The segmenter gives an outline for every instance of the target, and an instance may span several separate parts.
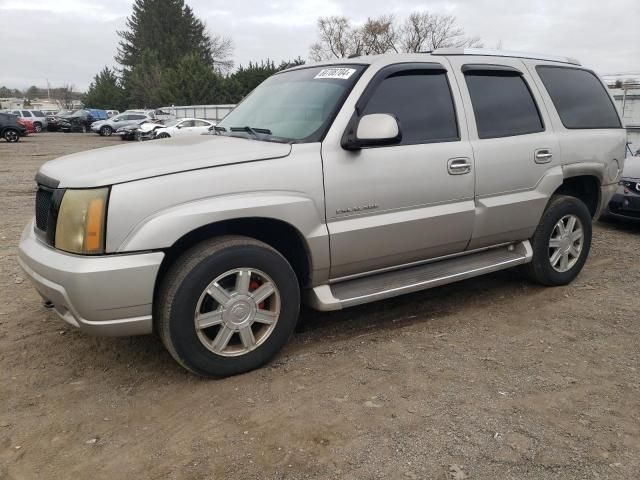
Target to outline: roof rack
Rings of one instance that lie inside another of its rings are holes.
[[[577,65],[581,66],[581,62],[576,59],[568,57],[533,53],[529,52],[506,51],[504,50],[477,48],[438,48],[431,54],[436,55],[477,55],[488,56],[511,57],[532,59],[552,61]]]

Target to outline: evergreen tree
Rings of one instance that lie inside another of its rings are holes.
[[[119,82],[115,71],[105,67],[101,72],[96,75],[87,92],[83,98],[83,102],[87,107],[106,109],[115,109],[122,110],[126,109],[126,98],[124,90]]]
[[[161,95],[165,103],[179,105],[191,105],[217,103],[222,96],[222,87],[223,81],[221,77],[213,71],[211,67],[195,54],[191,54],[182,58],[175,67],[167,70],[163,75],[161,82]]]
[[[163,78],[167,70],[162,68],[157,52],[153,50],[142,50],[136,63],[133,67],[128,76],[124,85],[127,96],[129,107],[142,108],[154,108],[162,106],[166,103],[165,99],[162,94],[162,86]]]
[[[155,51],[158,55],[158,60],[162,69],[175,66],[184,55],[194,54],[210,67],[214,66],[214,40],[207,34],[205,24],[195,16],[191,8],[185,4],[183,0],[135,0],[132,14],[127,20],[126,24],[127,30],[117,32],[121,39],[116,60],[122,67],[125,78],[139,62],[144,51]]]

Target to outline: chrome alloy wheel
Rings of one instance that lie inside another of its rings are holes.
[[[557,222],[552,231],[549,241],[549,258],[552,268],[558,272],[563,273],[568,271],[577,263],[584,244],[584,234],[582,224],[577,216],[569,214],[564,216]]]
[[[262,271],[248,268],[241,268],[225,272],[212,281],[200,296],[196,307],[194,319],[196,331],[199,339],[207,349],[218,355],[225,356],[239,356],[254,350],[267,340],[274,330],[280,314],[281,300],[277,287],[270,277]]]

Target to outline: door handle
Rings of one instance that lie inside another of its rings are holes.
[[[534,159],[536,163],[546,163],[550,162],[553,156],[553,155],[549,149],[539,149],[535,151],[535,154]]]
[[[448,160],[447,165],[447,170],[450,175],[457,175],[466,174],[471,171],[472,165],[470,159],[466,158],[453,158]]]

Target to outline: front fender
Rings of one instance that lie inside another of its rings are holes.
[[[168,248],[183,236],[196,229],[210,224],[227,220],[247,218],[266,218],[282,221],[293,226],[307,242],[312,252],[325,243],[328,257],[328,248],[326,228],[311,198],[284,192],[256,192],[249,194],[241,194],[220,196],[192,201],[168,208],[155,213],[139,222],[116,249],[117,252],[152,250]]]

